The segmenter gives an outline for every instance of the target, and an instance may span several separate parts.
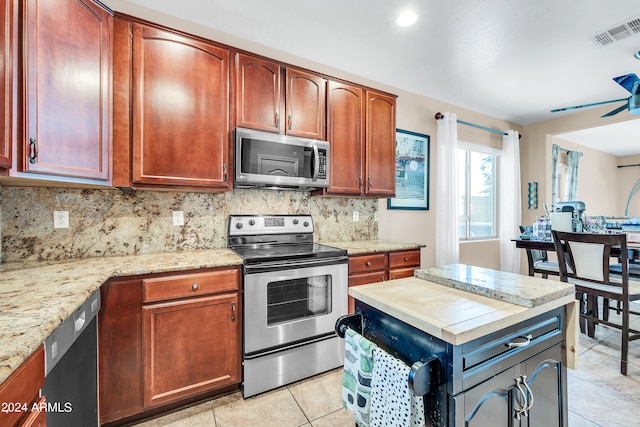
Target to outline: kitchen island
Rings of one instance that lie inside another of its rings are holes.
[[[362,334],[409,365],[418,361],[432,365],[426,386],[425,403],[427,419],[435,426],[567,426],[567,397],[566,368],[575,368],[577,349],[577,312],[573,288],[570,284],[469,266],[456,264],[416,271],[415,277],[396,280],[392,283],[378,283],[350,288],[349,294],[356,299],[356,315],[361,315]]]

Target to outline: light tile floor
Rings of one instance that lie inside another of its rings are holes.
[[[172,427],[314,427],[354,427],[353,417],[341,406],[341,386],[342,370],[338,369],[247,399],[242,399],[239,392],[178,411],[137,425],[141,427],[167,426]],[[640,426],[640,340],[630,343],[628,376],[622,376],[619,371],[620,331],[604,326],[598,326],[594,339],[581,335],[577,370],[568,370],[569,427],[621,427]],[[640,319],[634,318],[632,324],[640,330]]]

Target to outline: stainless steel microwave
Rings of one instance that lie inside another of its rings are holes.
[[[319,188],[328,187],[330,148],[328,141],[316,140],[236,127],[235,131],[234,156],[235,173],[234,188],[257,188],[301,190],[307,191]]]

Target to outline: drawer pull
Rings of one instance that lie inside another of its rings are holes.
[[[508,348],[524,347],[529,345],[531,341],[532,337],[533,338],[531,334],[528,334],[528,335],[521,337],[516,338],[513,340],[505,344]]]
[[[408,257],[404,257],[404,262],[408,262],[409,258],[408,260]]]
[[[197,291],[199,287],[200,286],[196,283],[195,283],[191,285],[191,287],[193,291]]]
[[[368,267],[372,266],[371,265],[371,262],[369,261],[367,261],[365,265]]]

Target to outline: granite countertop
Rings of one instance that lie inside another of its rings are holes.
[[[16,263],[2,265],[2,283],[0,287],[0,384],[45,341],[51,332],[70,316],[88,297],[110,278],[218,267],[241,265],[243,260],[229,249],[208,250],[95,258],[53,263],[49,262],[24,264]]]
[[[416,277],[436,283],[526,307],[534,307],[564,296],[575,294],[574,286],[570,283],[527,276],[474,266],[459,264],[448,265],[428,268],[414,271]]]
[[[348,255],[354,255],[367,253],[382,252],[401,250],[406,250],[417,249],[425,246],[424,244],[408,243],[382,239],[376,240],[350,241],[326,241],[318,242],[327,245],[347,250]]]
[[[242,259],[230,250],[225,248],[208,250],[79,259],[75,260],[11,263],[0,264],[2,283],[0,287],[0,384],[43,343],[53,330],[65,320],[96,290],[110,278],[228,266],[241,265]],[[384,240],[369,240],[364,241],[320,242],[327,245],[345,249],[349,255],[377,252],[416,249],[425,245]]]
[[[415,277],[394,280],[392,284],[385,282],[358,286],[349,288],[349,294],[359,300],[453,345],[459,345],[559,307],[569,305],[571,310],[575,309],[575,293],[565,294],[566,283],[516,274],[499,272],[510,277],[511,282],[516,290],[524,287],[539,287],[539,294],[548,294],[550,297],[539,300],[537,305],[529,307],[437,283],[419,277],[419,271]],[[575,334],[567,334],[567,348],[576,349]],[[577,324],[577,318],[572,310],[570,322]]]

